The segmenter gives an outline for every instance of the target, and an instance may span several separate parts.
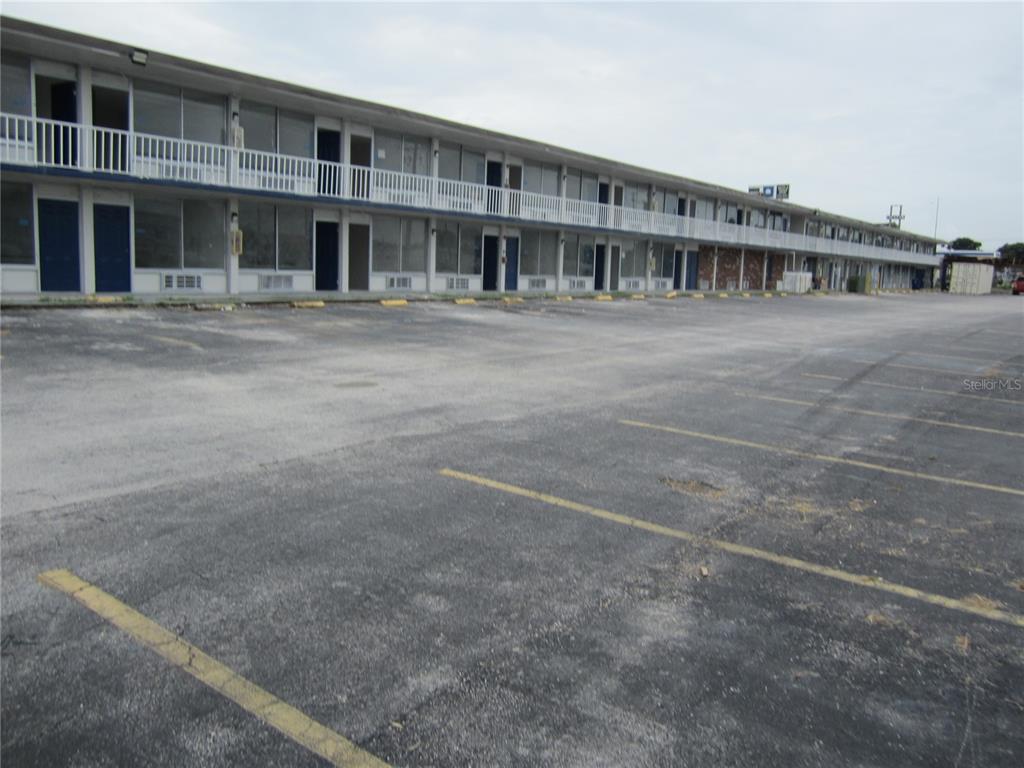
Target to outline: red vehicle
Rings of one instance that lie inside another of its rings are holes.
[[[1012,295],[1018,295],[1024,293],[1024,275],[1018,275],[1014,280],[1012,284]]]

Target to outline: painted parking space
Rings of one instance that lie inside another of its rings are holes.
[[[906,325],[892,351],[914,348],[941,315],[956,335],[997,320],[1005,305],[979,300],[925,308],[929,297],[793,302],[715,301],[572,302],[536,316],[511,305],[330,306],[314,312],[274,309],[202,314],[120,310],[78,321],[63,312],[5,316],[3,588],[5,761],[54,765],[74,749],[85,764],[322,765],[325,759],[36,578],[41,571],[67,568],[173,635],[173,647],[200,649],[230,671],[363,752],[394,765],[632,764],[737,762],[754,753],[777,765],[800,763],[800,754],[877,764],[932,765],[954,755],[964,737],[963,695],[969,684],[979,760],[995,765],[1021,745],[1012,723],[1024,602],[1019,495],[621,424],[621,418],[937,476],[952,465],[956,478],[1013,490],[1014,409],[979,399],[946,396],[958,386],[923,371],[894,369],[869,375],[909,389],[841,386],[866,333]],[[205,352],[156,340],[153,335],[195,342]],[[109,430],[116,417],[135,425],[128,435]],[[438,474],[444,466],[474,479]],[[842,380],[804,377],[809,370]]]
[[[865,588],[879,590],[950,610],[959,611],[1024,628],[1024,615],[1006,612],[972,602],[934,594],[887,581],[882,577],[858,574],[745,545],[702,536],[637,518],[485,477],[448,468],[438,471],[443,476],[536,501],[650,533],[694,543],[735,555],[752,558],[779,566],[798,570]]]

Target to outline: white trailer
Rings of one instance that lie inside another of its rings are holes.
[[[993,268],[992,264],[978,263],[954,262],[950,265],[951,269],[949,287],[949,293],[969,295],[990,294],[993,280]]]

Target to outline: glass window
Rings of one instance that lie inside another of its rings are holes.
[[[403,140],[403,155],[402,170],[406,173],[421,175],[431,175],[430,155],[431,149],[431,143],[429,139],[417,137],[405,136]]]
[[[559,168],[552,166],[544,166],[543,170],[542,189],[543,194],[557,197],[559,194]]]
[[[557,275],[557,269],[558,232],[554,231],[541,231],[539,242],[539,274],[544,275]]]
[[[674,273],[674,260],[675,250],[674,245],[666,243],[654,243],[653,250],[654,266],[652,270],[653,277],[671,278]]]
[[[568,199],[580,199],[581,193],[581,171],[577,169],[569,168],[566,175],[565,197]]]
[[[539,232],[535,230],[524,230],[521,232],[520,245],[520,260],[519,269],[521,275],[539,275]]]
[[[566,233],[564,238],[563,261],[563,276],[569,276],[574,277],[578,275],[579,261],[579,235],[571,233]]]
[[[273,107],[246,101],[241,101],[239,111],[239,122],[245,133],[245,148],[273,152],[277,151],[276,124],[276,111]]]
[[[373,165],[377,168],[398,172],[402,171],[402,136],[379,131],[375,131],[374,138],[374,150]]]
[[[239,202],[239,227],[243,232],[243,252],[239,261],[240,268],[260,269],[274,269],[276,262],[276,242],[275,207],[269,204],[243,200]]]
[[[314,120],[312,116],[299,113],[280,111],[278,117],[279,142],[280,152],[285,155],[311,158],[315,156],[315,141]]]
[[[593,277],[595,265],[595,245],[593,237],[580,237],[579,264],[579,277]]]
[[[719,207],[719,220],[731,224],[736,224],[743,223],[739,221],[740,210],[736,204],[722,202]]]
[[[665,204],[665,190],[661,188],[656,187],[654,191],[653,200],[653,210],[657,212],[663,212]]]
[[[460,242],[459,273],[466,275],[479,275],[482,271],[482,244],[483,232],[480,226],[468,224],[461,225]]]
[[[526,162],[524,166],[524,172],[523,187],[524,191],[538,194],[542,193],[542,186],[543,170],[541,165]]]
[[[623,277],[644,277],[646,273],[646,267],[645,263],[646,255],[646,244],[642,241],[624,241],[622,247],[622,262],[620,275]]]
[[[439,176],[443,178],[457,180],[461,179],[460,166],[460,146],[446,143],[441,143],[439,149]]]
[[[471,151],[463,149],[462,154],[462,180],[466,182],[470,182],[478,184],[484,184],[486,179],[486,167],[485,156],[481,153]]]
[[[627,183],[624,188],[624,196],[623,205],[627,208],[644,210],[648,208],[648,199],[649,191],[646,186],[637,184]]]
[[[643,210],[648,210],[650,206],[649,188],[645,185],[637,185],[636,199],[637,203],[636,208]]]
[[[32,114],[30,66],[28,59],[4,54],[0,59],[0,112],[27,116]]]
[[[691,199],[690,203],[691,213],[691,217],[703,220],[714,220],[714,201],[706,199]]]
[[[425,272],[427,245],[427,219],[404,219],[402,223],[402,239],[401,272]]]
[[[679,197],[676,192],[666,191],[664,196],[663,205],[660,210],[664,213],[672,215],[679,215]]]
[[[438,273],[450,273],[454,274],[458,272],[459,242],[459,228],[457,223],[449,221],[439,221],[436,230],[436,255],[435,268]]]
[[[3,181],[0,187],[2,194],[0,201],[0,262],[7,264],[35,264],[32,187],[28,184]]]
[[[134,202],[135,264],[137,268],[176,269],[181,268],[181,209],[179,200],[164,198],[151,198],[136,196]]]
[[[187,199],[183,201],[184,268],[202,268],[223,269],[226,254],[225,207],[223,202],[214,200],[197,200]]]
[[[226,99],[220,96],[185,92],[183,99],[183,126],[184,138],[192,140],[223,145],[226,141]]]
[[[282,270],[312,270],[313,228],[313,211],[309,208],[282,206],[277,210],[278,240],[278,268]]]
[[[764,210],[756,209],[749,212],[749,226],[753,227],[764,228],[766,227],[766,213]]]
[[[179,90],[161,84],[135,81],[133,93],[133,117],[134,131],[161,136],[180,138],[181,134],[181,100]]]
[[[553,166],[527,162],[525,166],[524,183],[524,190],[531,192],[552,196],[559,196],[559,169]]]
[[[374,272],[400,272],[400,263],[401,221],[398,217],[374,216],[372,220],[372,268]]]
[[[665,257],[661,274],[663,278],[670,278],[674,276],[675,264],[675,249],[673,245],[665,245]]]
[[[581,199],[585,201],[598,202],[599,192],[598,176],[584,173],[581,179]]]

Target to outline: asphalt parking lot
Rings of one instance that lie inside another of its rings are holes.
[[[166,309],[25,310],[2,315],[2,753],[5,764],[224,766],[341,764],[551,766],[1020,766],[1024,751],[1024,355],[1024,301],[1010,296],[960,297],[930,294],[488,304],[333,305],[317,310],[266,308],[213,313]]]

